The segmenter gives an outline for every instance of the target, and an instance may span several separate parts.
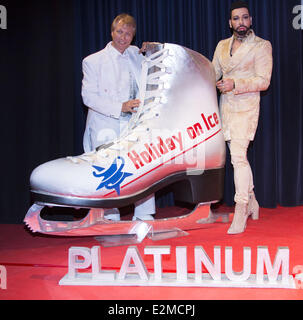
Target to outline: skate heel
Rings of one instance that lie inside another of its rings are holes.
[[[223,167],[222,169],[207,170],[203,172],[189,172],[185,175],[183,180],[175,183],[172,188],[176,202],[177,201],[185,202],[195,204],[207,202],[214,202],[218,201],[223,198],[224,184],[224,176],[225,172]]]

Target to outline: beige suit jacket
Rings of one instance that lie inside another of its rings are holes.
[[[273,64],[272,51],[271,43],[256,36],[253,31],[231,57],[231,50],[234,39],[234,37],[220,41],[216,49],[213,59],[213,64],[215,69],[217,82],[220,78],[227,79],[234,79],[236,88],[232,91],[221,95],[220,102],[220,107],[223,126],[223,131],[226,142],[232,139],[244,139],[253,140],[255,135],[258,123],[260,107],[260,92],[267,90],[270,84]]]

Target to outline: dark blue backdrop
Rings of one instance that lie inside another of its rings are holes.
[[[0,63],[4,75],[1,79],[1,100],[4,114],[0,133],[3,138],[3,165],[0,218],[0,222],[20,222],[30,204],[28,180],[31,171],[40,163],[62,156],[82,153],[82,138],[85,124],[86,110],[82,104],[80,92],[82,79],[81,62],[84,57],[103,48],[110,40],[110,25],[114,17],[121,12],[127,12],[135,17],[138,25],[135,44],[140,46],[143,41],[171,42],[186,46],[201,53],[211,60],[218,41],[231,35],[228,24],[230,0],[29,0],[29,1],[4,0],[0,3],[8,8],[8,30],[0,30],[3,56]],[[253,27],[257,35],[270,40],[273,46],[274,64],[273,76],[271,86],[262,98],[260,120],[256,138],[249,150],[249,157],[255,178],[256,195],[263,207],[274,207],[278,204],[285,206],[294,206],[303,204],[303,95],[302,91],[303,83],[303,30],[294,30],[292,22],[295,16],[292,12],[294,7],[299,4],[301,0],[248,0],[253,18]],[[227,157],[224,203],[233,204],[234,189],[229,154]],[[162,197],[160,202],[165,203],[171,199]]]

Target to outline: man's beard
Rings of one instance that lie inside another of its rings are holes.
[[[241,38],[243,38],[247,36],[251,28],[249,27],[243,26],[238,27],[237,29],[233,29],[233,31],[236,36],[236,37]],[[241,28],[246,28],[243,30],[238,30]]]

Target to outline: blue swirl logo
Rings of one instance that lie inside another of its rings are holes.
[[[101,182],[97,188],[96,190],[100,190],[104,187],[109,190],[113,190],[113,189],[118,193],[116,194],[120,195],[120,187],[124,180],[128,177],[133,175],[132,173],[124,172],[123,173],[123,169],[125,165],[125,160],[121,157],[117,157],[113,162],[110,167],[106,170],[105,168],[96,166],[92,167],[98,171],[93,172],[94,177],[98,178],[102,178]]]

